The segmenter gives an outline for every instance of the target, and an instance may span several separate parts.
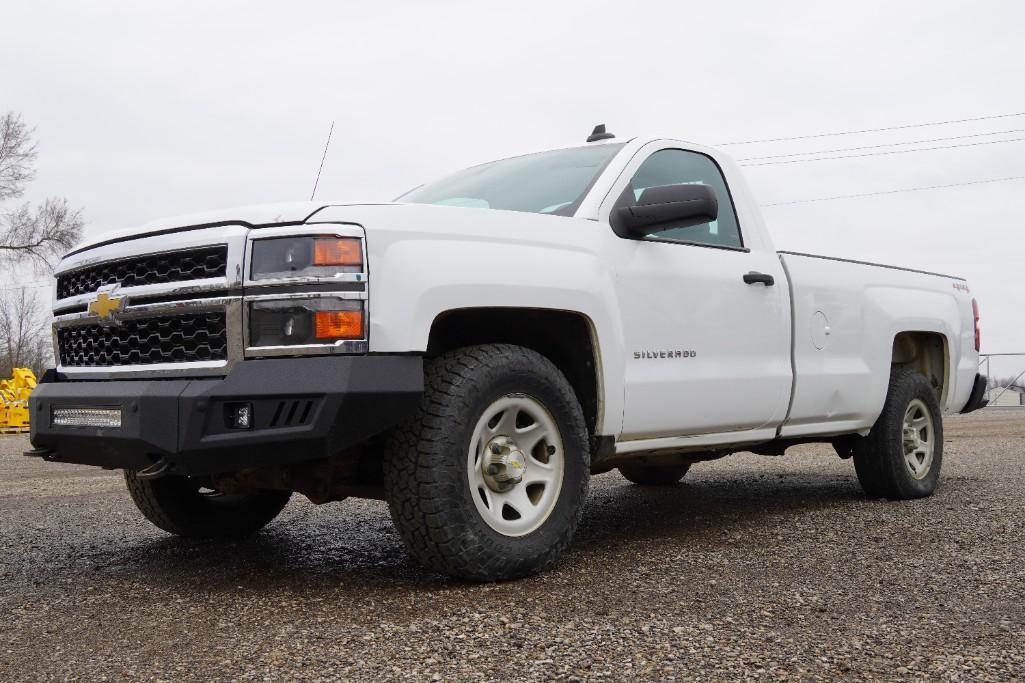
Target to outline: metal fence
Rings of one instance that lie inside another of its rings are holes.
[[[980,354],[980,372],[989,379],[989,385],[986,392],[986,397],[989,402],[987,408],[1002,409],[1025,409],[1025,353],[1003,353],[999,354]]]

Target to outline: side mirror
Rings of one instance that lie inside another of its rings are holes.
[[[642,237],[672,228],[688,227],[717,220],[718,202],[714,191],[710,186],[702,184],[682,184],[646,188],[637,201],[636,205],[619,207],[612,212],[612,227],[622,237]]]

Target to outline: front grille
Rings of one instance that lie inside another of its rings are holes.
[[[129,319],[116,326],[109,327],[95,324],[62,328],[57,331],[58,352],[61,364],[66,367],[104,367],[227,360],[226,316],[224,312],[206,313],[180,314],[142,319]]]
[[[94,293],[102,286],[116,283],[123,287],[178,282],[225,276],[227,267],[227,245],[207,247],[156,254],[151,254],[97,264],[61,274],[57,282],[57,298],[61,299],[82,294]]]

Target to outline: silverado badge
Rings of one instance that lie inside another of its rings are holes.
[[[97,294],[96,298],[89,302],[87,309],[89,313],[98,316],[102,322],[111,323],[115,321],[115,314],[121,312],[124,308],[125,301],[124,297],[111,297],[107,291],[101,291]]]
[[[667,349],[665,350],[655,350],[633,351],[633,357],[635,360],[646,359],[653,359],[692,358],[696,357],[696,351],[690,350]]]

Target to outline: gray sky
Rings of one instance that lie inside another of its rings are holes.
[[[583,140],[593,124],[603,122],[617,135],[663,134],[708,144],[1025,112],[1025,4],[1011,0],[979,2],[633,2],[299,2],[59,3],[7,2],[0,25],[0,111],[20,110],[40,140],[39,174],[27,198],[62,195],[85,209],[89,234],[165,216],[236,205],[308,198],[329,123],[336,120],[335,135],[317,197],[327,199],[388,199],[434,176],[480,161]],[[778,247],[910,266],[966,276],[982,307],[985,351],[1025,351],[1025,180],[942,190],[765,208]],[[957,149],[750,168],[748,178],[762,203],[1025,175],[1025,141]],[[1023,116],[972,123],[728,148],[743,157],[1025,129]],[[979,140],[1025,138],[1024,131]]]

